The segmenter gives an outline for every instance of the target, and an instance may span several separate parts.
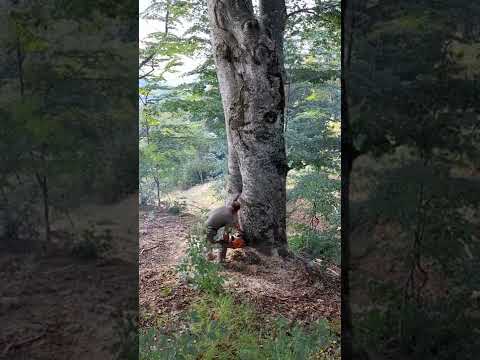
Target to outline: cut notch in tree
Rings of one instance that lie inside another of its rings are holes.
[[[287,245],[286,232],[286,176],[288,170],[284,134],[284,110],[285,102],[282,40],[285,22],[285,4],[283,0],[265,0],[260,3],[261,16],[255,16],[251,0],[208,0],[208,8],[217,73],[225,116],[228,146],[228,167],[229,173],[227,189],[230,195],[241,193],[240,201],[242,205],[240,216],[245,238],[251,245],[267,252],[275,249],[284,251]]]

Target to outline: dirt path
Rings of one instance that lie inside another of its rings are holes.
[[[227,262],[223,274],[226,279],[226,288],[238,301],[251,303],[262,314],[276,316],[280,315],[288,319],[308,324],[322,317],[338,322],[340,318],[340,269],[331,264],[317,267],[317,271],[313,271],[305,266],[305,262],[293,257],[286,260],[278,257],[267,257],[249,248],[228,251]],[[182,312],[194,301],[198,294],[179,279],[175,269],[185,254],[187,237],[190,226],[196,221],[193,215],[173,216],[161,210],[140,213],[140,308],[142,325],[160,325],[168,331],[179,318]]]
[[[176,216],[168,214],[165,210],[156,210],[152,211],[140,211],[139,218],[140,222],[139,231],[139,283],[140,325],[160,325],[167,331],[176,327],[181,314],[191,303],[196,295],[194,291],[181,282],[176,271],[176,266],[180,263],[182,258],[185,254],[187,237],[190,226],[195,222],[195,218],[191,215]]]

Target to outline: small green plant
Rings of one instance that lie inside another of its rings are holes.
[[[195,305],[191,314],[192,323],[191,328],[191,334],[195,337],[197,349],[203,355],[205,359],[218,359],[255,358],[251,355],[259,352],[256,350],[258,346],[258,334],[255,334],[256,316],[252,309],[245,305],[241,304],[235,303],[231,296],[224,294],[216,297],[210,296],[204,298]]]
[[[218,294],[222,291],[223,279],[219,273],[220,268],[218,264],[210,262],[205,255],[209,245],[205,244],[204,236],[199,235],[197,230],[197,234],[191,234],[188,243],[188,247],[187,254],[183,261],[178,268],[179,272],[189,280],[193,287],[211,294]],[[198,225],[196,229],[199,229]]]
[[[138,324],[136,316],[129,314],[120,314],[115,325],[115,330],[118,337],[118,342],[114,346],[113,350],[116,354],[115,358],[119,360],[133,360],[138,359],[138,344],[139,340],[138,331]]]
[[[173,200],[167,203],[167,212],[173,215],[178,215],[186,210],[187,206],[186,205],[186,201],[184,200]]]
[[[270,359],[278,359],[295,360],[310,359],[322,350],[328,348],[334,340],[332,331],[327,321],[323,320],[317,322],[308,330],[302,328],[297,325],[289,325],[285,319],[279,318],[274,325],[272,336],[266,340],[263,346],[265,355]]]
[[[72,255],[80,258],[89,259],[94,259],[100,257],[104,255],[112,248],[112,241],[113,237],[110,229],[106,229],[102,231],[98,231],[94,226],[91,228],[83,230],[81,234],[79,239],[73,243],[71,250]]]

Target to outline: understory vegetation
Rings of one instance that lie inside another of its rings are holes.
[[[353,151],[344,153],[352,164],[349,180],[349,249],[351,269],[349,277],[349,296],[351,319],[347,318],[346,327],[352,326],[353,351],[360,353],[372,351],[380,358],[437,359],[473,359],[478,357],[479,305],[478,301],[479,267],[479,172],[478,83],[479,75],[478,58],[480,53],[478,32],[470,29],[479,22],[479,3],[460,1],[454,5],[463,11],[455,12],[449,2],[432,3],[419,1],[401,2],[388,0],[370,6],[349,8],[345,31],[352,34],[350,51],[343,70],[346,75],[345,104]]]
[[[141,360],[196,359],[240,359],[251,360],[271,359],[294,360],[319,359],[340,359],[340,324],[322,319],[306,329],[281,317],[271,318],[255,311],[253,307],[247,303],[240,303],[224,290],[223,285],[225,279],[219,272],[219,265],[207,260],[204,255],[203,229],[200,223],[193,227],[189,242],[188,253],[178,270],[189,285],[200,292],[200,297],[183,316],[188,327],[173,334],[164,333],[161,327],[149,327],[141,330],[139,340]]]

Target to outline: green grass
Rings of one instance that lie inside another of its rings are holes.
[[[333,326],[326,321],[320,321],[308,329],[289,324],[285,319],[276,319],[267,324],[248,304],[237,304],[229,294],[220,295],[205,295],[194,305],[188,315],[190,327],[187,331],[168,336],[161,333],[160,329],[153,328],[145,329],[140,333],[140,360],[173,359],[231,360],[235,359],[250,360],[297,360],[320,359],[339,359],[339,340],[338,335]]]

